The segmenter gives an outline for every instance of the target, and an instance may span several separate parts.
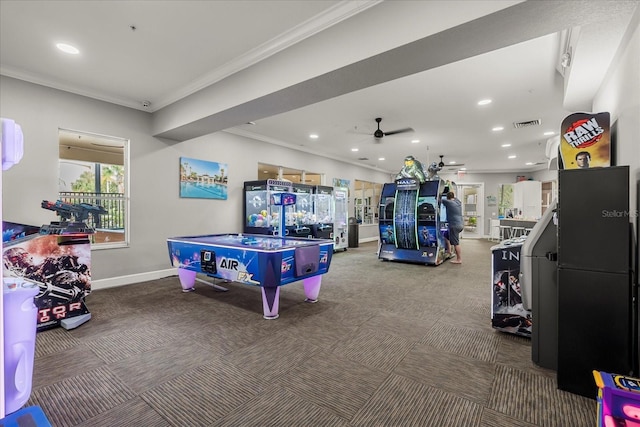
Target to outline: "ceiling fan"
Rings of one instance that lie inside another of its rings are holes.
[[[380,123],[382,119],[383,118],[376,118],[375,120],[377,123],[377,130],[374,132],[373,136],[378,140],[382,139],[385,136],[387,136],[401,133],[412,132],[414,131],[414,129],[409,127],[407,128],[399,129],[387,132],[382,131],[380,128]]]
[[[447,167],[459,167],[464,166],[464,163],[457,163],[449,164],[445,164],[443,160],[444,155],[439,155],[440,159],[440,161],[438,165],[440,168]]]

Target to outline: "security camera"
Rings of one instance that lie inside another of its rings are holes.
[[[142,101],[142,106],[145,108],[149,108],[151,105],[151,103],[152,102],[144,100],[146,101]]]

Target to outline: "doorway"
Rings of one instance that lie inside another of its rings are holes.
[[[483,217],[484,207],[484,183],[466,183],[457,185],[457,193],[462,205],[462,213],[464,221],[464,230],[460,237],[467,238],[480,238],[484,236],[484,221]]]

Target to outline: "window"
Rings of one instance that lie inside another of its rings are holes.
[[[127,165],[128,141],[124,139],[60,129],[59,134],[59,190],[58,199],[64,203],[81,207],[80,211],[85,223],[97,230],[90,236],[93,248],[127,247],[129,234],[128,225],[129,200],[128,195],[128,176]],[[93,214],[97,209],[92,208],[103,208],[104,214]],[[93,207],[82,211],[82,204]]]
[[[498,215],[503,218],[512,215],[511,208],[512,210],[514,200],[513,195],[513,184],[499,184],[498,209]]]
[[[354,185],[354,216],[359,223],[364,224],[378,224],[378,206],[381,195],[382,184],[359,180],[355,180]]]
[[[260,163],[258,165],[258,180],[277,179],[285,179],[295,183],[302,183],[310,185],[322,185],[323,175],[318,173],[272,165]]]

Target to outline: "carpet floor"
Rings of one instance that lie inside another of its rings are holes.
[[[149,426],[159,427],[242,426],[471,427],[583,427],[596,425],[596,401],[556,389],[555,372],[537,367],[531,360],[531,340],[497,331],[490,326],[491,288],[491,244],[485,240],[463,239],[464,263],[458,266],[447,261],[438,267],[377,260],[377,242],[365,243],[334,254],[329,272],[323,276],[319,299],[316,304],[305,303],[301,281],[280,289],[280,317],[275,320],[263,320],[260,288],[226,282],[227,293],[199,283],[196,292],[182,293],[177,276],[120,287],[93,291],[85,300],[93,319],[74,330],[53,329],[37,333],[32,395],[27,405],[40,405],[54,427]]]

